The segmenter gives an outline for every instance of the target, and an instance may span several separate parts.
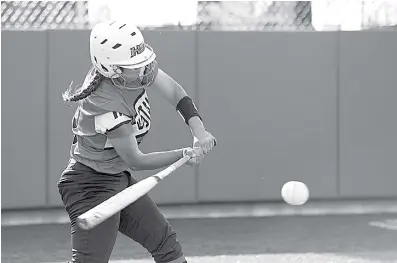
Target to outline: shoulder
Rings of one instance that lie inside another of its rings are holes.
[[[162,69],[158,68],[157,75],[153,83],[155,85],[152,85],[159,88],[160,87],[169,86],[167,87],[174,85],[176,81],[168,74],[164,71]]]
[[[116,91],[114,86],[110,79],[106,78],[101,81],[101,82],[98,87],[92,94],[93,95],[89,98],[94,102],[98,104],[104,104],[114,100],[116,97],[116,99],[121,97],[119,93]]]
[[[93,115],[101,115],[110,112],[120,112],[124,114],[129,115],[128,111],[123,107],[122,103],[123,99],[119,92],[113,87],[109,80],[105,79],[107,80],[103,80],[97,90],[94,91],[89,97],[84,100],[83,105],[84,109],[88,111]]]

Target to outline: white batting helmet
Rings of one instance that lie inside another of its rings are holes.
[[[140,30],[136,26],[131,24],[131,23],[119,21],[107,21],[96,24],[91,31],[90,40],[90,54],[92,63],[97,70],[104,76],[110,78],[115,78],[120,77],[120,67],[134,69],[143,67],[153,62],[156,57],[156,55],[151,47],[144,42],[144,38]]]

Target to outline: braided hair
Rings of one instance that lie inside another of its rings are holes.
[[[99,73],[95,68],[92,68],[87,74],[87,75],[82,86],[81,87],[77,87],[77,91],[73,92],[72,83],[69,87],[62,95],[64,101],[67,102],[76,102],[81,100],[87,97],[98,88],[100,84],[104,77],[104,76]]]

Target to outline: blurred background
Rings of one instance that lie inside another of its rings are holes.
[[[95,1],[2,1],[2,29],[85,29],[100,21],[118,18],[128,19],[141,27],[156,28],[215,30],[252,30],[256,31],[271,30],[313,30],[317,31],[330,30],[359,30],[395,26],[397,22],[397,3],[391,0],[356,1],[340,0],[300,1],[186,1],[176,0],[164,2],[158,1],[114,1],[99,0]]]
[[[351,214],[397,212],[396,198],[397,170],[397,102],[397,0],[358,1],[338,0],[292,1],[96,1],[1,1],[1,36],[2,154],[1,164],[2,262],[40,262],[63,261],[70,256],[68,220],[57,189],[57,182],[68,161],[72,139],[71,124],[76,105],[64,103],[60,94],[70,86],[80,84],[90,67],[89,48],[90,28],[97,22],[109,19],[124,19],[135,22],[142,30],[146,41],[155,49],[160,67],[177,80],[194,99],[203,117],[206,127],[218,140],[219,146],[210,153],[197,168],[182,167],[150,193],[168,218],[182,218],[182,221],[172,221],[186,247],[187,255],[197,257],[197,262],[221,262],[219,255],[238,254],[252,256],[234,257],[222,262],[294,262],[302,255],[302,262],[354,262],[397,262],[395,235],[390,232],[377,232],[372,225],[395,230],[397,220],[375,215],[364,217],[276,218],[281,215]],[[142,151],[147,152],[185,147],[192,144],[190,131],[169,104],[157,94],[148,89],[152,113],[152,128],[142,144]],[[283,203],[280,194],[282,185],[289,180],[304,181],[310,189],[310,201],[302,207],[291,207]],[[115,252],[117,259],[148,258],[137,248],[131,249],[129,240],[123,239],[116,244]],[[190,221],[186,218],[217,218],[240,217],[244,219]],[[157,171],[132,172],[140,180]],[[274,217],[264,220],[255,218],[263,216]]]
[[[148,42],[155,48],[161,67],[182,84],[197,103],[208,129],[219,139],[220,145],[198,168],[183,168],[153,191],[152,195],[161,205],[280,201],[280,189],[284,182],[291,180],[305,181],[311,191],[311,200],[335,200],[396,197],[397,169],[395,158],[397,153],[396,90],[397,2],[388,0],[366,1],[323,0],[316,1],[96,1],[2,1],[2,152],[2,211],[62,208],[56,184],[68,160],[71,135],[71,120],[76,106],[62,102],[61,93],[73,82],[75,86],[81,82],[90,66],[88,43],[90,27],[100,21],[110,19],[129,19],[141,27]],[[191,135],[171,106],[149,90],[153,112],[153,128],[142,147],[147,152],[191,145]],[[133,173],[143,179],[156,171]],[[23,122],[14,116],[24,116]]]

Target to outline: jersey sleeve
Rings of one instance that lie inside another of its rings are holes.
[[[118,112],[109,112],[101,115],[95,116],[95,128],[96,132],[103,134],[111,138],[116,138],[126,136],[134,133],[132,124],[130,123],[134,120],[130,117]]]

